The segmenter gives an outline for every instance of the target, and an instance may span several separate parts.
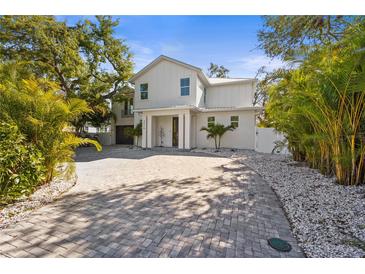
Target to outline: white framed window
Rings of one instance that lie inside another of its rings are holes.
[[[132,115],[133,113],[133,99],[132,98],[124,100],[124,106],[121,111],[121,115],[122,117],[125,116]]]
[[[142,83],[144,84],[140,84],[140,96],[141,100],[149,99],[148,98],[148,83]]]
[[[181,78],[180,80],[181,96],[189,96],[190,94],[190,78]]]
[[[213,126],[215,123],[215,117],[208,117],[207,122],[208,127]]]
[[[231,116],[230,118],[231,122],[231,126],[234,126],[232,127],[237,128],[239,125],[239,116]]]

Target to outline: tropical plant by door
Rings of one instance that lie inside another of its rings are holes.
[[[136,144],[138,147],[138,140],[139,138],[142,134],[142,122],[140,122],[135,126],[137,127],[131,128],[125,128],[125,134],[128,136],[132,137],[136,137],[137,140]]]
[[[220,149],[221,141],[222,136],[228,131],[232,131],[236,128],[231,125],[227,126],[225,126],[222,124],[216,123],[218,124],[213,124],[207,127],[203,127],[202,126],[201,131],[206,131],[207,133],[207,139],[213,138],[215,146],[216,149]]]

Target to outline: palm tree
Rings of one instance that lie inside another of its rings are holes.
[[[41,152],[44,157],[44,163],[46,170],[46,183],[52,180],[55,175],[59,175],[59,164],[65,165],[64,175],[71,175],[74,170],[74,160],[75,148],[81,145],[88,143],[95,145],[97,150],[101,150],[100,144],[93,140],[78,137],[73,133],[71,122],[83,114],[91,111],[86,102],[86,101],[76,98],[71,98],[67,100],[59,93],[59,86],[48,80],[31,77],[27,80],[10,79],[0,84],[0,120],[8,121],[14,123],[25,137],[27,142],[32,144]]]
[[[282,132],[287,136],[289,147],[295,160],[306,160],[311,167],[320,169],[325,174],[336,175],[338,183],[348,185],[357,185],[365,183],[365,68],[365,53],[364,49],[365,39],[365,26],[359,26],[361,32],[344,38],[336,44],[320,47],[306,56],[299,67],[288,72],[283,79],[272,84],[269,90],[269,101],[266,107],[266,113],[276,129]]]
[[[221,138],[227,131],[232,131],[236,128],[231,125],[227,126],[225,126],[222,124],[215,124],[207,127],[203,127],[202,126],[201,131],[207,131],[207,139],[211,138],[214,139],[215,146],[216,150],[220,148]]]

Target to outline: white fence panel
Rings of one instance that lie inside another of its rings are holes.
[[[273,128],[256,128],[256,132],[255,149],[258,152],[267,153],[271,153],[275,146],[275,142],[284,140],[285,138],[282,134],[278,132]],[[289,152],[287,148],[283,148],[280,152],[282,154],[289,154]]]
[[[112,143],[112,133],[110,132],[107,132],[103,133],[89,133],[89,135],[94,136],[97,138],[102,145],[111,145]]]

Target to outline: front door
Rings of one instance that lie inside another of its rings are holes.
[[[178,117],[173,117],[172,122],[172,146],[177,147],[178,147]]]

